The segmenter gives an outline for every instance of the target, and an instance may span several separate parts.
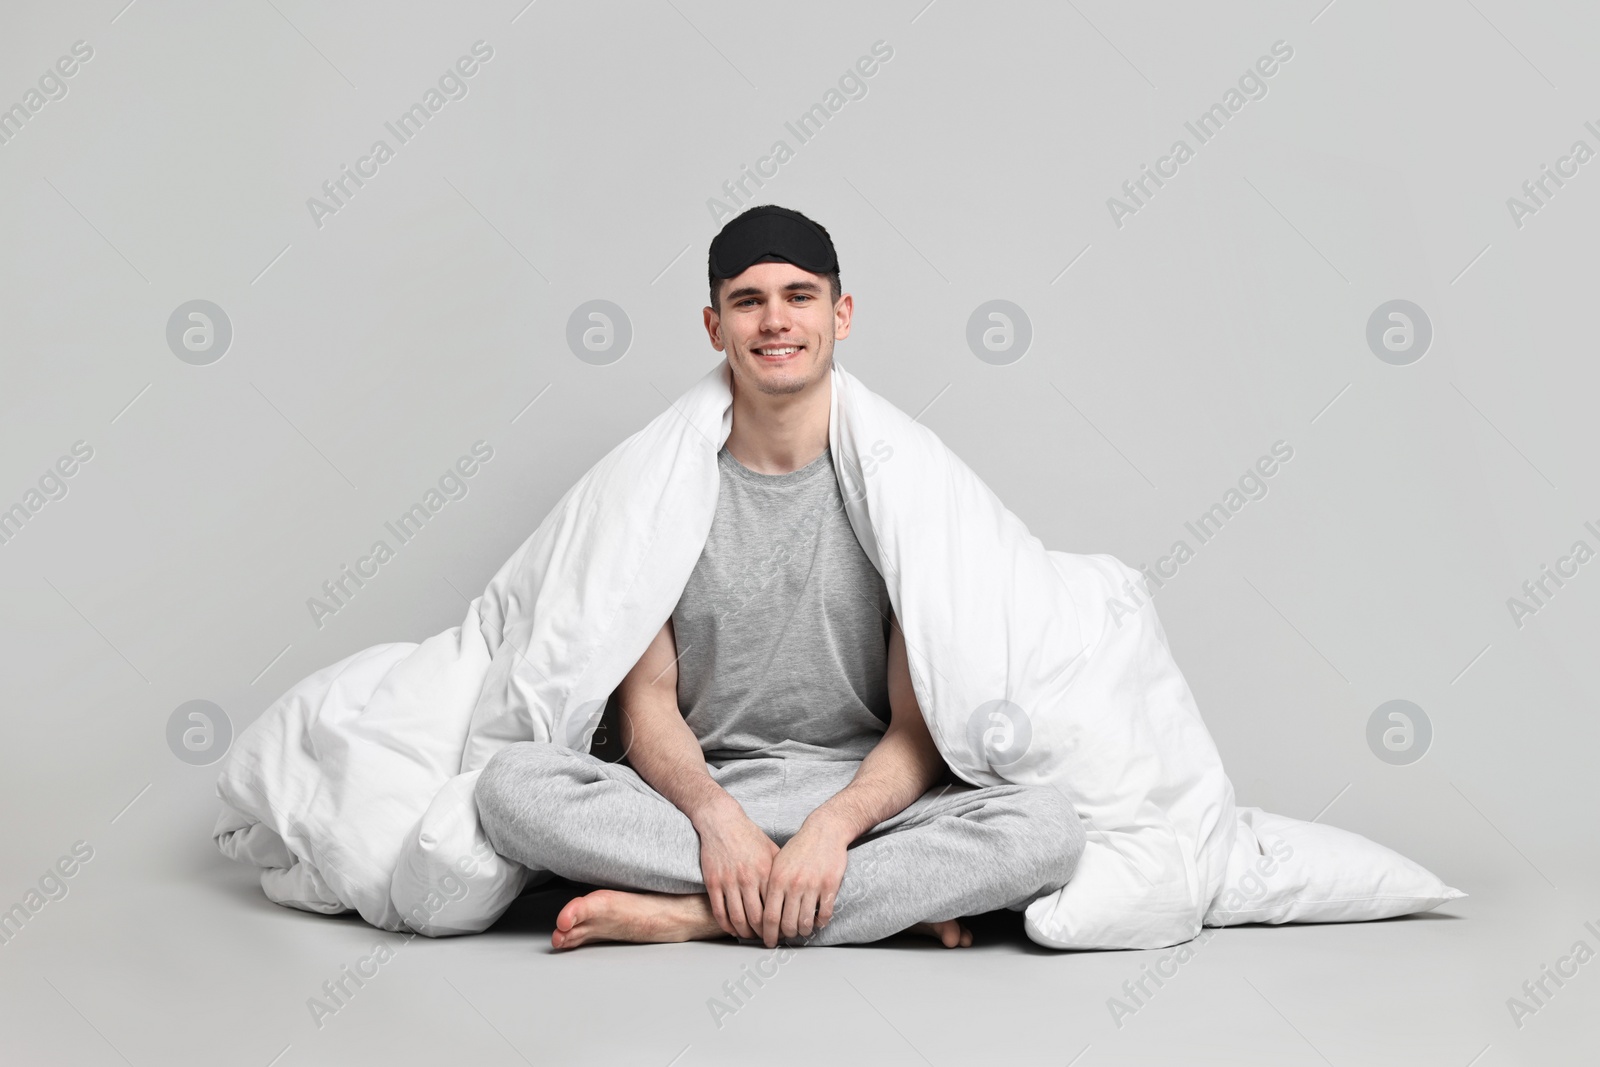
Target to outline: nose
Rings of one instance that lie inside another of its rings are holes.
[[[764,333],[780,333],[790,326],[790,309],[785,301],[766,301],[760,325]]]

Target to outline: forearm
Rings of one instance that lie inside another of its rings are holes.
[[[880,822],[905,809],[944,775],[946,764],[925,731],[898,729],[892,724],[875,747],[868,753],[850,784],[816,809],[805,821],[848,845]]]
[[[666,705],[624,708],[622,719],[623,742],[629,763],[643,780],[688,816],[698,830],[709,819],[739,805],[710,775],[697,739],[684,720],[674,700],[670,709]]]
[[[896,619],[892,621],[887,650],[888,686],[891,720],[884,735],[866,757],[849,785],[813,812],[805,823],[847,845],[882,821],[903,810],[947,773],[946,765],[931,736],[912,683],[904,634]]]

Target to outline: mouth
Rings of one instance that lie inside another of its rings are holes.
[[[787,344],[789,345],[763,345],[752,348],[751,352],[763,362],[770,364],[780,364],[796,357],[805,350],[803,345]]]

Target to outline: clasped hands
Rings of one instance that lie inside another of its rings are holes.
[[[701,840],[701,872],[714,916],[724,931],[740,938],[760,938],[769,949],[776,946],[779,937],[808,937],[832,920],[837,894],[847,866],[847,851],[855,835],[818,808],[784,846],[780,847],[734,803],[717,809],[695,825]]]

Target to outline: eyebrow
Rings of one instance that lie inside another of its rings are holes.
[[[820,293],[823,289],[818,283],[808,280],[797,280],[783,286],[784,292],[801,292]],[[763,295],[763,290],[752,286],[745,286],[731,291],[724,296],[727,301],[736,301],[745,297]]]

